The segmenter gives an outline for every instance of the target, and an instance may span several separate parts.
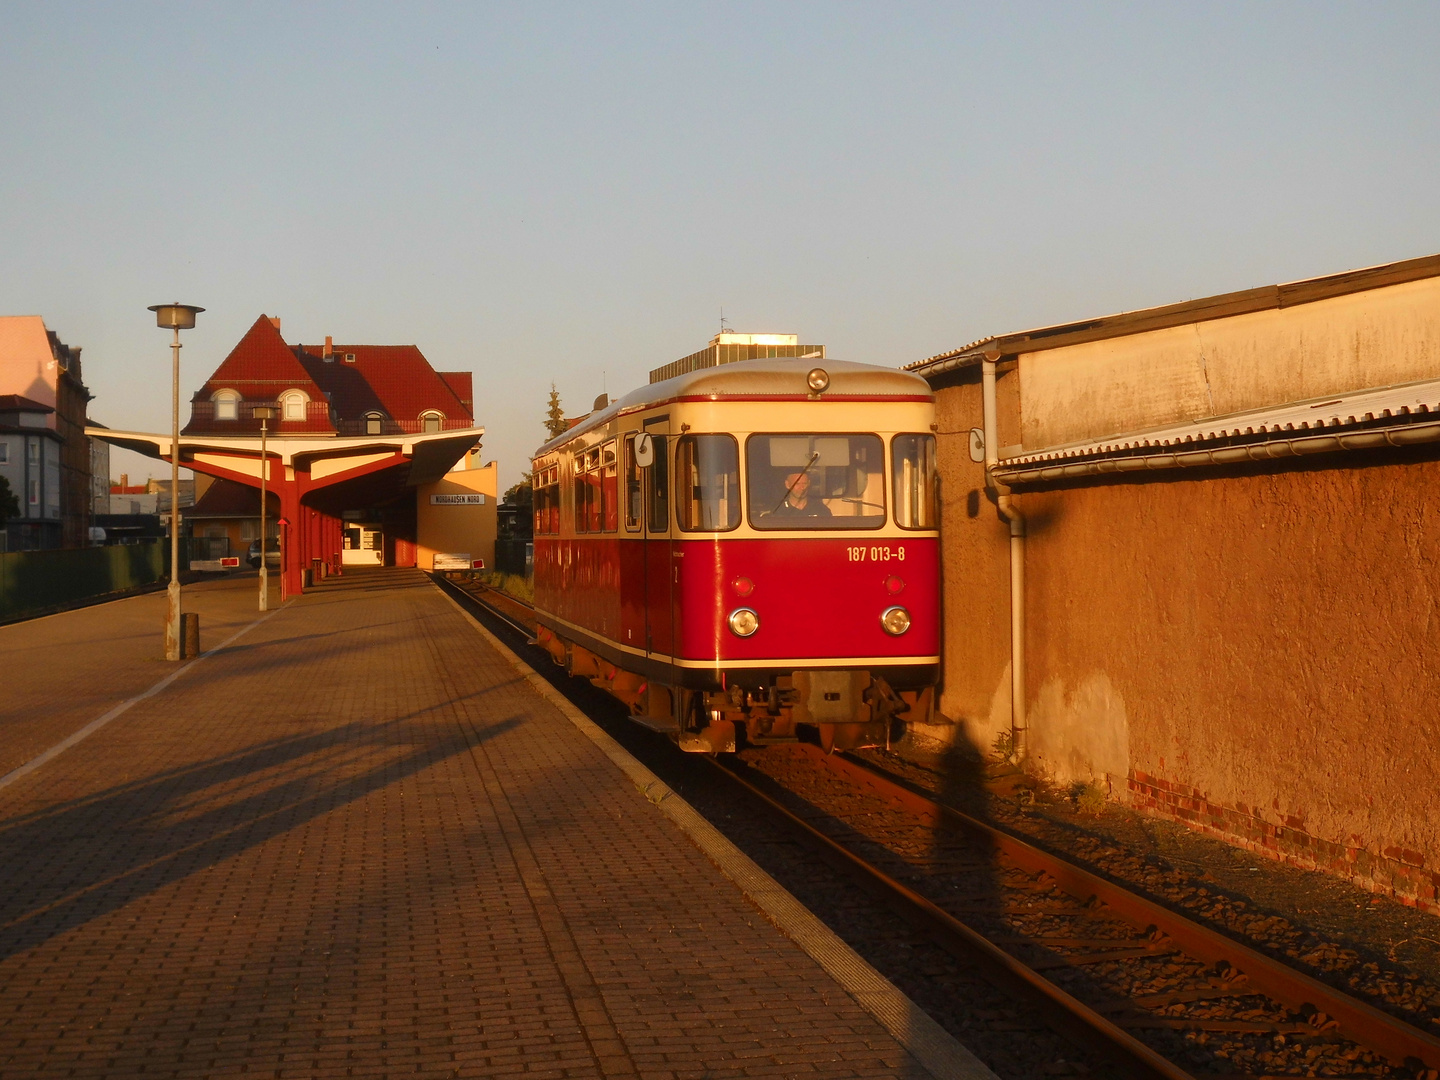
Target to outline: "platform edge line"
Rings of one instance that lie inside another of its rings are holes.
[[[32,772],[102,728],[140,702],[160,693],[191,668],[223,649],[283,609],[283,604],[243,627],[219,644],[203,652],[167,675],[143,692],[121,702],[38,755],[0,777],[0,790]]]
[[[734,844],[682,798],[583,713],[437,583],[434,588],[495,648],[528,683],[610,759],[651,803],[674,822],[714,865],[782,932],[823,969],[919,1063],[938,1080],[999,1080],[995,1073]]]

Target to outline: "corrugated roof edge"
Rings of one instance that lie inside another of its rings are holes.
[[[996,352],[1003,356],[1057,348],[1271,309],[1289,307],[1348,294],[1440,276],[1440,254],[1307,279],[1213,296],[1189,301],[979,339],[962,347],[906,365],[904,369],[930,378],[958,368],[980,363],[986,352]]]
[[[1440,440],[1440,378],[1370,388],[1184,423],[1039,449],[1002,458],[994,476],[1006,484],[1032,484],[1098,474],[1170,468],[1199,464],[1222,464],[1342,450],[1411,445]]]

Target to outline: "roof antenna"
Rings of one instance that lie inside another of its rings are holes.
[[[728,322],[724,314],[723,305],[720,308],[720,326],[719,333],[724,334],[728,332]]]

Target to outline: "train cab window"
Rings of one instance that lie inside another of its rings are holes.
[[[938,491],[939,477],[935,437],[929,434],[900,434],[892,439],[892,482],[896,521],[901,528],[931,530],[939,528],[939,506]]]
[[[740,498],[738,446],[733,436],[722,434],[708,435],[684,435],[676,445],[676,490],[679,525],[682,531],[727,531],[737,527],[740,520]]]
[[[649,470],[648,531],[658,533],[667,533],[669,529],[669,492],[667,435],[652,435],[654,448],[654,461]]]
[[[629,531],[638,531],[641,526],[643,514],[643,487],[641,470],[635,458],[635,438],[632,434],[624,439],[624,463],[625,471],[624,506],[625,528]]]
[[[747,492],[751,525],[757,529],[790,530],[880,528],[886,518],[883,443],[879,437],[869,434],[817,433],[809,434],[756,434],[747,439]]]

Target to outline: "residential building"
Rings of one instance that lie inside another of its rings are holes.
[[[7,444],[7,455],[24,455],[22,518],[6,527],[7,540],[12,548],[85,547],[94,503],[90,444],[85,434],[87,404],[92,398],[81,377],[81,348],[64,344],[39,316],[4,316],[0,318],[0,401],[5,402],[0,426],[26,428],[28,433],[10,431],[0,435]]]
[[[801,344],[797,334],[746,334],[723,331],[714,337],[705,348],[651,371],[649,382],[653,383],[709,367],[746,360],[793,357],[823,359],[825,354],[824,345]]]

